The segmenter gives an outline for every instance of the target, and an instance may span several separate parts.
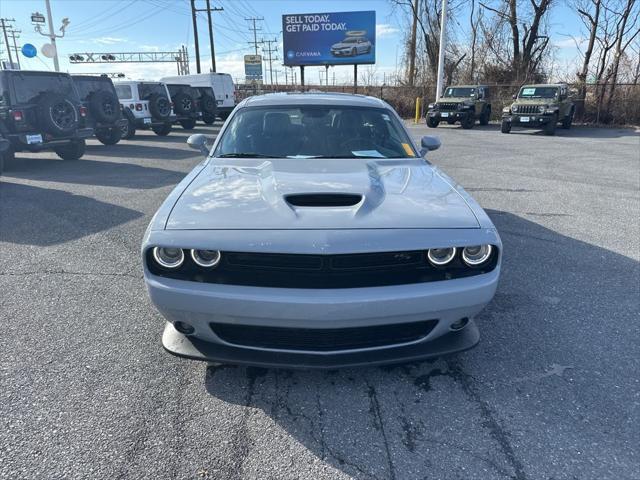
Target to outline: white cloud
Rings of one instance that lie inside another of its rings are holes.
[[[396,33],[399,32],[399,29],[389,24],[376,24],[376,37],[381,38],[395,36]]]
[[[104,45],[111,45],[121,43],[123,43],[127,41],[127,39],[123,38],[104,36],[106,37],[100,37],[93,40],[96,44],[97,43]]]
[[[588,42],[588,39],[584,37],[576,37],[574,38],[570,37],[566,37],[561,39],[555,39],[552,41],[552,45],[557,48],[561,49],[565,49],[565,48],[569,49],[582,48],[586,46]]]

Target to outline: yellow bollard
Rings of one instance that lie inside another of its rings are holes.
[[[414,123],[418,124],[420,119],[420,97],[416,97],[415,117],[414,122]]]

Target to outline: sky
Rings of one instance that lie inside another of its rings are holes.
[[[62,18],[67,17],[70,21],[64,38],[57,40],[61,70],[74,73],[122,72],[129,78],[153,80],[166,75],[177,75],[176,63],[114,64],[70,64],[67,56],[72,53],[97,52],[176,51],[185,44],[189,52],[191,74],[196,72],[193,30],[189,0],[50,0],[55,30],[60,27]],[[376,10],[376,67],[359,67],[373,70],[380,84],[402,68],[401,62],[404,21],[403,12],[387,0],[211,0],[212,7],[220,7],[225,10],[212,13],[213,18],[217,71],[231,74],[236,81],[244,81],[243,55],[254,53],[253,34],[249,28],[251,24],[246,18],[263,16],[264,21],[257,21],[258,39],[277,40],[279,60],[274,61],[274,82],[285,83],[285,69],[282,65],[282,14]],[[20,57],[23,69],[53,70],[53,61],[43,56],[39,50],[48,39],[34,31],[30,16],[37,11],[46,15],[45,0],[0,0],[0,17],[14,19],[13,27],[22,31],[18,44],[31,43],[39,49],[37,58]],[[577,52],[573,37],[579,38],[579,22],[562,1],[558,0],[550,16],[552,43],[559,63],[567,68],[575,59]],[[202,69],[208,72],[211,62],[206,14],[202,12],[197,15]],[[341,84],[352,81],[353,66],[341,66],[330,68],[329,81]],[[308,83],[324,82],[324,68],[308,67],[304,71]],[[0,57],[6,59],[4,40],[0,40]],[[196,0],[196,8],[205,8],[206,0]],[[461,23],[457,28],[466,28]]]

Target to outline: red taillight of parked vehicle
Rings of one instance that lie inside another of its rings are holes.
[[[82,117],[86,117],[87,113],[87,108],[83,106],[82,105],[79,109],[80,116]]]
[[[140,103],[136,103],[135,106],[135,110],[138,111],[142,111],[143,109],[143,105]]]
[[[24,119],[23,112],[19,110],[16,110],[12,111],[12,116],[14,121],[19,122],[24,121],[22,120]]]

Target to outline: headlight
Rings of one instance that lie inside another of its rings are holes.
[[[436,103],[432,103],[428,104],[428,109],[435,109],[437,105]]]
[[[198,265],[202,267],[209,268],[214,267],[220,262],[221,256],[220,251],[216,250],[199,250],[191,249],[191,256],[194,262]]]
[[[442,266],[447,264],[451,262],[455,256],[456,252],[456,247],[451,247],[449,248],[439,248],[429,249],[427,255],[428,260],[435,266]]]
[[[514,104],[514,105],[511,106],[511,111],[515,113],[516,111],[517,113],[518,107],[518,106]]]
[[[502,110],[503,113],[510,113],[511,111],[510,107],[504,107]]]
[[[540,113],[544,113],[548,107],[549,106],[543,105],[542,105],[538,107],[538,109]]]
[[[462,252],[462,256],[463,260],[467,265],[472,266],[477,266],[482,264],[487,261],[490,257],[492,252],[492,245],[477,245],[473,246],[465,247]]]
[[[153,257],[156,262],[161,266],[165,268],[172,269],[178,268],[184,261],[184,254],[181,248],[163,247],[154,247],[153,252]]]

